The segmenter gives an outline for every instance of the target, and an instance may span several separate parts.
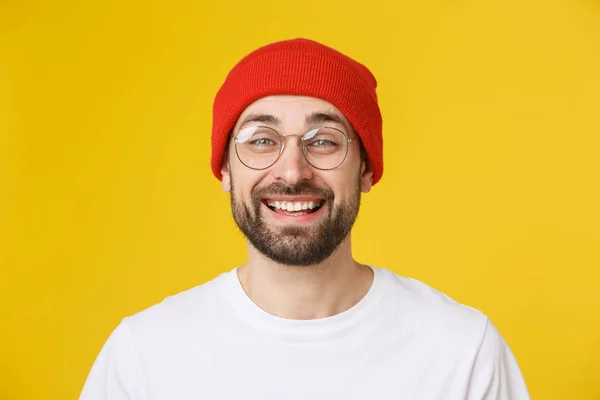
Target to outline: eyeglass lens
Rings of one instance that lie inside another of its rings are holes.
[[[237,154],[241,162],[249,168],[258,169],[266,169],[277,161],[283,147],[282,137],[273,128],[258,126],[250,126],[239,131],[234,140]],[[348,142],[346,135],[338,129],[329,127],[318,127],[310,130],[303,135],[301,139],[303,153],[308,162],[316,168],[321,169],[332,169],[340,165],[346,158]]]

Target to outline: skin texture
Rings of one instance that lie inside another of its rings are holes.
[[[372,270],[352,259],[350,230],[358,212],[361,192],[366,193],[371,189],[373,174],[368,162],[362,156],[358,139],[350,142],[346,160],[334,170],[319,170],[310,165],[303,156],[298,136],[286,137],[284,150],[276,164],[264,170],[253,170],[243,165],[235,154],[234,142],[230,141],[227,158],[222,167],[222,189],[231,194],[232,211],[236,222],[248,239],[248,262],[238,268],[238,277],[246,292],[257,305],[273,315],[291,319],[310,319],[327,317],[345,311],[362,299],[372,284],[373,277]],[[258,100],[245,109],[232,131],[236,134],[241,128],[254,124],[271,126],[283,135],[302,135],[316,124],[306,120],[318,113],[334,116],[338,121],[319,122],[316,126],[325,124],[341,129],[351,137],[356,135],[348,121],[338,109],[324,100],[299,96],[270,96]],[[290,201],[316,197],[326,200],[320,211],[309,218],[279,218],[261,200],[281,196]],[[269,121],[245,122],[246,118],[264,115],[274,116]]]

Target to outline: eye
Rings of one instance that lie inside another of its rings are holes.
[[[316,154],[329,154],[337,152],[343,149],[345,143],[344,140],[345,136],[342,132],[334,128],[326,127],[321,127],[310,130],[302,137],[307,150]]]
[[[334,142],[326,139],[316,139],[318,140],[314,140],[310,145],[316,147],[333,147],[338,145]]]
[[[251,140],[247,143],[253,146],[272,146],[277,144],[271,139],[267,138],[256,138],[258,139]]]

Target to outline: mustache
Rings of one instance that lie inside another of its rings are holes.
[[[275,182],[268,185],[254,188],[252,192],[252,197],[255,201],[259,201],[263,198],[272,195],[299,196],[315,196],[320,197],[326,200],[331,200],[334,196],[333,190],[327,187],[319,187],[306,180],[295,185],[289,185],[279,182]]]

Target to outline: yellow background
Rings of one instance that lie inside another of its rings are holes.
[[[600,160],[600,4],[594,0],[466,1],[200,1],[32,1],[2,0],[0,8],[0,399],[77,399],[91,365],[106,338],[123,316],[139,311],[170,295],[206,281],[245,260],[245,243],[230,217],[228,197],[210,173],[209,154],[212,98],[228,71],[244,54],[267,42],[301,36],[319,40],[367,64],[377,76],[384,123],[386,169],[382,181],[365,197],[354,235],[355,258],[423,281],[489,315],[512,347],[534,399],[600,399]]]

